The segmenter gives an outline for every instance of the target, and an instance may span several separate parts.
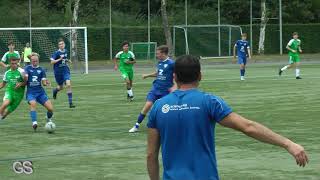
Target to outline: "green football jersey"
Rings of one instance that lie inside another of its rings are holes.
[[[20,68],[19,68],[15,70],[10,69],[7,71],[6,72],[3,78],[3,81],[7,84],[6,87],[6,92],[13,92],[20,93],[24,94],[25,86],[23,86],[17,89],[15,89],[17,83],[19,82],[23,82],[24,80],[23,76],[24,70]]]
[[[299,48],[301,44],[301,43],[300,39],[291,39],[288,44],[289,48],[296,51],[296,52],[289,51],[289,55],[292,56],[298,55],[299,53]]]
[[[15,57],[15,58],[19,58],[20,60],[20,55],[18,51],[11,52],[9,51],[5,53],[2,58],[1,61],[6,64],[10,64],[9,63],[10,58]]]
[[[133,52],[129,51],[127,53],[122,51],[120,51],[120,52],[116,54],[115,58],[119,59],[120,63],[120,67],[118,68],[128,71],[132,71],[133,69],[133,64],[127,64],[126,62],[131,60],[131,59],[135,60],[135,56]]]

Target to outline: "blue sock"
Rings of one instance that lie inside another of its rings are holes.
[[[144,119],[146,115],[142,114],[141,112],[138,117],[137,123],[139,124],[142,123],[142,122]]]
[[[48,120],[49,119],[52,118],[53,114],[53,112],[49,112],[48,110],[47,115]]]
[[[245,69],[240,69],[240,75],[243,76],[245,75]]]
[[[69,92],[67,93],[68,97],[69,104],[72,104],[72,92]]]
[[[35,111],[30,111],[30,115],[32,122],[38,121],[37,120],[37,112]]]

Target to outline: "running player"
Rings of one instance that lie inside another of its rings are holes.
[[[145,79],[149,77],[156,77],[156,78],[153,82],[152,88],[151,89],[147,96],[145,105],[144,106],[138,117],[138,119],[136,123],[129,131],[131,133],[137,132],[139,129],[139,127],[146,115],[149,111],[153,105],[154,102],[159,99],[169,94],[174,89],[173,85],[174,85],[173,81],[174,61],[168,57],[168,52],[169,50],[167,46],[159,46],[157,49],[156,55],[158,60],[159,60],[157,67],[157,71],[153,73],[149,74],[145,74],[143,75],[143,79]]]
[[[251,60],[251,55],[249,42],[247,40],[247,35],[246,33],[242,33],[241,36],[241,40],[239,40],[235,43],[233,53],[235,59],[236,57],[236,49],[237,51],[238,59],[238,63],[240,66],[240,78],[242,81],[245,80],[245,70],[247,62],[247,55]]]
[[[127,92],[127,99],[131,101],[134,99],[133,91],[132,89],[134,73],[133,66],[136,62],[135,60],[135,56],[133,52],[129,51],[129,42],[125,41],[122,44],[122,48],[123,50],[117,53],[113,61],[114,61],[114,68],[117,72],[118,68],[117,62],[119,59],[119,69],[122,76],[126,84]]]
[[[30,115],[32,122],[32,126],[35,131],[38,127],[37,118],[36,106],[37,102],[43,106],[47,109],[47,122],[51,121],[51,119],[53,115],[53,107],[51,101],[49,100],[47,95],[43,87],[49,85],[49,81],[46,78],[46,74],[43,68],[39,66],[39,55],[36,53],[32,53],[30,59],[31,57],[31,65],[26,66],[25,69],[25,74],[27,85],[27,90],[26,97],[27,101],[30,106]]]
[[[24,47],[24,50],[22,54],[24,65],[25,66],[31,65],[30,64],[30,59],[29,55],[30,56],[32,52],[31,46],[30,48],[30,43],[26,43],[26,47]]]
[[[68,52],[65,48],[65,43],[63,39],[59,39],[58,44],[59,49],[53,53],[50,60],[53,65],[54,74],[57,85],[57,86],[58,87],[53,90],[53,99],[56,99],[59,91],[63,90],[64,84],[67,86],[67,91],[69,106],[71,108],[75,108],[75,105],[73,104],[72,97],[72,91],[71,84],[70,71],[69,67],[67,63],[68,63],[72,62],[68,59]]]
[[[11,57],[9,61],[10,61],[10,69],[6,71],[3,78],[3,82],[0,85],[0,89],[6,86],[5,94],[3,99],[3,103],[0,108],[0,119],[4,119],[7,115],[13,112],[19,105],[23,98],[26,84],[24,80],[24,70],[20,68],[18,68],[18,64],[20,59],[15,57]]]
[[[279,70],[279,76],[281,76],[283,71],[284,71],[290,68],[295,67],[296,69],[296,79],[302,79],[300,76],[300,68],[299,70],[300,64],[300,58],[299,54],[302,53],[301,45],[301,41],[297,32],[294,32],[293,35],[293,39],[291,39],[288,43],[286,47],[288,49],[289,53],[289,65],[284,66],[284,67]]]
[[[15,51],[15,43],[14,45],[13,41],[9,41],[8,43],[8,47],[9,51],[4,54],[1,60],[0,65],[8,70],[10,69],[10,58],[12,58],[12,57],[16,59],[19,59],[19,60],[18,64],[20,62],[20,55],[18,51]]]

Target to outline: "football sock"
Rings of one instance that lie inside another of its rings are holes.
[[[37,121],[37,112],[35,111],[30,111],[30,116],[33,123]]]
[[[296,77],[299,77],[300,75],[300,69],[296,69]]]
[[[57,89],[56,87],[53,91],[53,95],[54,93],[56,95],[59,91],[58,87]]]
[[[245,69],[240,69],[240,75],[243,76],[245,75]]]
[[[72,104],[72,92],[69,92],[67,93],[68,97],[69,104]]]
[[[140,124],[141,124],[144,119],[146,115],[145,115],[141,113],[140,113],[138,117],[137,123]]]
[[[283,66],[285,67],[281,68],[281,71],[285,71],[288,67],[289,66]]]
[[[133,96],[133,92],[131,87],[130,89],[127,90],[127,92],[131,98]]]
[[[49,112],[48,110],[47,115],[48,120],[49,119],[52,118],[53,114],[53,112]]]

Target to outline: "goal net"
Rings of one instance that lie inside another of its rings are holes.
[[[131,51],[135,54],[136,58],[136,59],[145,60],[156,60],[156,55],[157,43],[155,42],[134,42],[132,43],[131,44]]]
[[[199,56],[204,59],[207,58],[215,58],[232,56],[232,49],[234,44],[237,39],[239,39],[242,32],[241,26],[229,25],[175,25],[173,31],[173,37],[174,55],[177,56],[185,54],[191,54],[197,56]]]
[[[15,50],[19,51],[20,55],[21,55],[24,49],[25,45],[29,42],[32,48],[32,51],[40,54],[40,60],[41,66],[43,66],[49,71],[53,71],[49,64],[51,55],[58,49],[58,40],[62,38],[66,44],[66,48],[69,53],[69,59],[73,62],[70,65],[72,72],[81,73],[88,73],[88,59],[87,36],[87,27],[40,27],[38,28],[0,28],[0,56],[2,57],[5,52],[8,51],[7,45],[9,41],[13,41],[15,45]]]

